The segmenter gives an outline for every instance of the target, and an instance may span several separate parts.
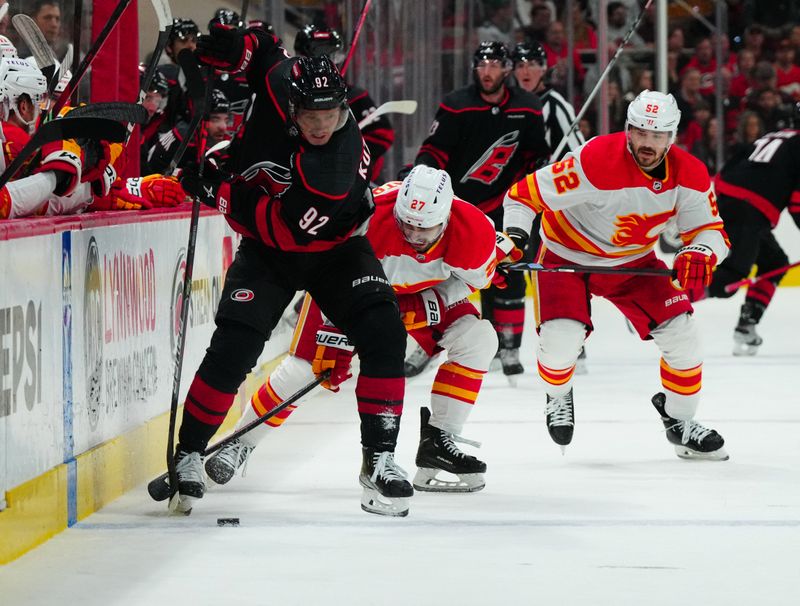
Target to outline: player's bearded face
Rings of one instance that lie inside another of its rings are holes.
[[[342,110],[338,108],[319,110],[311,110],[299,108],[295,119],[298,127],[305,139],[314,145],[323,145],[328,142],[338,126]]]
[[[632,153],[636,161],[642,169],[649,170],[659,165],[663,159],[668,149],[672,135],[669,132],[644,130],[630,125],[628,132],[629,145]]]
[[[421,252],[428,250],[440,237],[444,229],[444,225],[440,225],[427,228],[423,228],[414,226],[398,221],[397,223],[404,237],[414,250]]]
[[[517,63],[514,69],[514,75],[520,87],[529,92],[534,92],[539,85],[545,72],[545,67],[536,62],[524,61]]]
[[[492,94],[497,92],[503,85],[505,79],[508,74],[508,69],[504,67],[503,63],[498,60],[484,60],[479,63],[475,69],[476,77],[481,91],[486,94]]]

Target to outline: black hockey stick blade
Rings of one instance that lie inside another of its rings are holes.
[[[79,138],[115,142],[124,141],[126,133],[125,126],[116,121],[98,117],[82,117],[72,118],[67,117],[50,121],[39,127],[28,142],[0,177],[0,188],[6,185],[26,162],[45,144],[58,140]]]
[[[311,391],[329,377],[330,372],[326,371],[285,400],[285,401],[262,416],[248,423],[204,451],[203,456],[208,456],[281,412]],[[165,472],[148,483],[147,490],[152,499],[159,502],[169,499],[173,495],[169,482],[169,474]]]
[[[78,106],[70,111],[65,116],[69,119],[80,117],[98,117],[117,121],[123,123],[145,124],[148,120],[148,113],[146,109],[138,103],[118,102],[102,102]]]

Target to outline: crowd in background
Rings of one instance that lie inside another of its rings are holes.
[[[668,52],[669,90],[676,98],[682,113],[678,144],[705,162],[712,174],[719,170],[716,161],[717,128],[724,128],[725,158],[729,158],[739,146],[750,144],[763,134],[786,126],[800,97],[800,2],[759,2],[743,0],[727,0],[726,34],[721,37],[725,65],[721,67],[722,89],[716,86],[716,36],[698,16],[713,26],[715,18],[715,3],[711,1],[693,1],[694,15],[687,12],[688,3],[669,2]],[[597,22],[598,0],[574,0],[572,15],[567,15],[567,0],[482,0],[476,19],[477,35],[481,40],[499,40],[510,46],[523,40],[538,41],[546,49],[553,87],[567,95],[568,62],[572,61],[574,77],[572,101],[577,111],[598,80],[596,56],[598,45]],[[609,127],[611,132],[623,129],[627,105],[641,90],[654,88],[655,2],[649,7],[608,78]],[[621,0],[607,3],[607,38],[609,58],[613,55],[646,3],[642,0]],[[580,127],[587,139],[598,132],[596,104],[587,111]],[[572,54],[568,54],[566,24],[571,18],[575,45]],[[722,95],[724,118],[721,126],[715,114],[716,94]]]

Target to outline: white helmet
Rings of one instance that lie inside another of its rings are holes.
[[[644,90],[629,104],[627,111],[627,119],[626,124],[645,130],[660,131],[667,131],[673,133],[673,140],[680,121],[681,114],[674,96],[656,91]]]
[[[451,181],[447,172],[422,165],[413,168],[403,181],[394,208],[394,213],[396,221],[421,228],[428,228],[446,224],[449,218],[452,202],[454,196]]]
[[[3,58],[17,58],[18,56],[17,50],[11,40],[5,36],[0,35],[0,56]]]
[[[45,99],[47,88],[46,79],[38,68],[21,59],[15,58],[1,58],[0,63],[0,116],[3,120],[7,120],[12,109],[16,111],[18,118],[22,119],[18,107],[19,99],[23,94],[27,94],[37,111],[41,102]],[[35,121],[36,116],[29,122],[28,126]]]

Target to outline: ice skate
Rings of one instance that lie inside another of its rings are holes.
[[[588,369],[586,361],[587,359],[585,349],[585,347],[582,347],[576,362],[574,373],[576,375],[584,375],[588,374]]]
[[[485,484],[484,474],[486,470],[486,464],[475,457],[462,452],[454,442],[460,442],[478,446],[479,444],[451,434],[429,424],[431,414],[428,408],[424,407],[421,410],[421,431],[420,442],[416,458],[418,469],[413,481],[414,487],[420,491],[439,492],[475,492],[484,488]],[[456,478],[436,477],[443,472]]]
[[[517,387],[518,375],[524,374],[524,369],[519,360],[519,348],[501,348],[499,351],[500,359],[502,366],[503,373],[507,378],[512,387]]]
[[[394,453],[387,451],[380,452],[369,448],[362,448],[363,460],[359,481],[363,488],[361,504],[362,510],[379,515],[402,517],[407,516],[409,511],[409,502],[414,493],[412,485],[407,480],[407,474],[394,460]]]
[[[404,373],[406,378],[410,378],[418,376],[420,374],[427,368],[434,356],[429,356],[421,347],[417,346],[415,348],[407,358],[404,363]]]
[[[178,448],[175,454],[175,463],[178,480],[178,492],[171,498],[169,506],[171,511],[187,515],[191,512],[194,502],[199,499],[203,498],[206,486],[202,457],[200,452],[189,452]]]
[[[714,430],[706,428],[693,420],[681,421],[670,417],[665,411],[666,398],[664,393],[659,392],[653,396],[651,401],[660,415],[665,428],[668,441],[675,446],[675,450],[678,457],[688,459],[728,460],[729,456],[724,448],[724,439]]]
[[[574,430],[574,416],[573,393],[571,388],[569,392],[563,395],[552,397],[548,394],[545,412],[548,431],[553,441],[561,447],[562,453],[565,451],[565,446],[571,443]]]
[[[235,439],[224,446],[208,458],[205,463],[205,471],[209,478],[218,485],[222,485],[228,483],[236,474],[241,468],[243,476],[250,455],[255,447],[244,442],[240,439]]]
[[[733,351],[733,356],[755,356],[764,340],[758,335],[755,324],[740,324],[735,328],[733,338],[734,342]]]

